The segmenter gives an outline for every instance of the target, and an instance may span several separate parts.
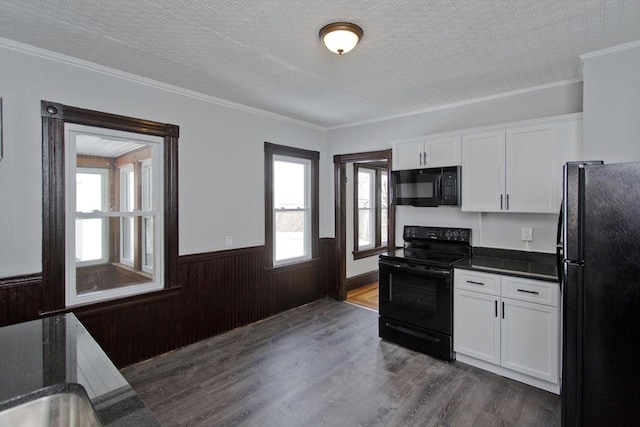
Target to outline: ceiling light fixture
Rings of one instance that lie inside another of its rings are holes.
[[[341,22],[327,24],[320,30],[319,35],[324,45],[331,51],[339,55],[341,55],[350,51],[356,46],[363,36],[363,29],[353,23]]]

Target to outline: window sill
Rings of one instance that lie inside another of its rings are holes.
[[[369,257],[380,254],[380,253],[387,252],[388,249],[387,246],[383,246],[385,247],[381,247],[352,252],[354,260],[356,260]]]
[[[39,312],[39,316],[43,317],[71,312],[84,314],[88,313],[93,314],[99,314],[125,308],[131,306],[150,303],[160,301],[165,299],[177,297],[181,292],[183,286],[176,286],[159,290],[131,296],[108,300],[80,305],[72,306],[61,309],[43,312]]]
[[[310,259],[289,264],[285,264],[276,266],[265,267],[264,269],[267,274],[272,273],[278,273],[291,271],[295,271],[300,269],[307,268],[317,265],[321,259],[316,257]]]

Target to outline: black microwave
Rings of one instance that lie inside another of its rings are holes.
[[[393,202],[397,205],[409,205],[421,207],[433,207],[442,205],[453,206],[460,206],[460,166],[451,166],[453,167],[432,168],[396,171],[392,171],[393,197]]]

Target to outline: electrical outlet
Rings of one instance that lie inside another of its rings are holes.
[[[232,236],[226,236],[226,247],[231,247],[233,244],[233,240]]]
[[[521,231],[522,236],[522,240],[525,241],[529,242],[532,241],[532,228],[530,227],[523,227]]]

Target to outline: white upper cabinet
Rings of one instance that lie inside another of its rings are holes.
[[[462,139],[462,210],[484,212],[557,213],[560,207],[562,182],[561,172],[563,163],[572,160],[580,160],[581,119],[574,116],[512,124],[496,130],[465,134]]]
[[[557,148],[558,142],[555,122],[542,125],[511,129],[506,130],[506,183],[505,194],[507,199],[505,207],[510,212],[551,213],[557,213],[560,205],[558,188],[562,185],[559,178],[561,174],[557,166]]]
[[[462,190],[462,210],[490,212],[501,211],[504,206],[505,170],[505,131],[495,131],[468,135],[464,136],[462,142],[462,181],[461,186]]]
[[[393,149],[393,170],[402,170],[460,165],[461,161],[460,151],[461,143],[461,136],[450,136],[448,137],[422,138],[414,140],[404,141],[395,143]]]

